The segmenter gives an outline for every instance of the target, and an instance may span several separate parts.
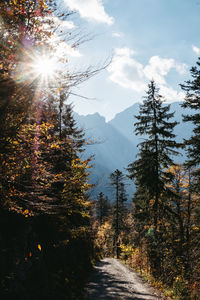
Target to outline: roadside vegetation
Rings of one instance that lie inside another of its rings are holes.
[[[79,31],[68,28],[62,29],[62,22],[70,21],[74,13],[69,11],[60,12],[54,1],[36,0],[5,0],[0,2],[0,193],[0,298],[20,300],[50,299],[80,299],[86,279],[95,261],[103,257],[117,257],[139,272],[173,299],[200,299],[200,113],[200,58],[195,66],[191,68],[191,79],[180,85],[186,95],[182,107],[190,109],[190,113],[183,116],[183,122],[192,122],[194,128],[189,139],[177,143],[174,131],[177,123],[174,119],[174,114],[163,98],[153,80],[149,84],[133,129],[141,138],[138,157],[127,167],[126,171],[115,169],[110,175],[110,186],[113,192],[113,197],[109,199],[102,191],[95,199],[91,199],[88,192],[92,187],[89,181],[91,169],[91,157],[82,159],[85,147],[89,144],[73,116],[73,108],[69,101],[69,97],[75,87],[97,74],[104,66],[98,69],[90,66],[84,70],[72,71],[65,47],[75,50],[82,43],[88,40],[88,36],[82,36]],[[126,183],[127,175],[137,187],[131,204],[127,202]],[[185,151],[187,158],[182,164],[175,163],[180,151]]]

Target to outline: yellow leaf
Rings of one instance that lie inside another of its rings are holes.
[[[42,249],[40,244],[38,244],[38,250],[41,251]]]

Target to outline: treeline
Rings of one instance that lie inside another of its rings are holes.
[[[145,274],[150,274],[159,287],[168,286],[168,295],[174,295],[180,299],[200,299],[200,191],[199,187],[200,161],[200,117],[199,113],[200,105],[200,58],[196,66],[191,68],[192,79],[181,85],[186,94],[182,107],[191,109],[189,114],[183,116],[183,122],[193,122],[193,131],[190,138],[177,144],[174,129],[177,123],[174,119],[174,112],[170,112],[170,105],[164,104],[164,98],[159,94],[159,90],[153,80],[149,83],[147,92],[140,107],[139,113],[136,117],[137,121],[134,125],[134,130],[141,138],[141,142],[138,146],[139,150],[136,160],[127,167],[128,177],[133,180],[136,190],[132,202],[132,208],[128,210],[122,205],[125,193],[123,180],[116,178],[121,178],[122,174],[118,169],[111,176],[111,184],[116,192],[109,216],[101,212],[102,204],[102,196],[97,200],[96,209],[100,222],[94,225],[96,229],[96,242],[103,250],[103,255],[113,255],[122,259]],[[186,152],[187,159],[183,164],[176,163],[176,158],[181,150]]]
[[[90,187],[88,181],[90,157],[86,160],[81,159],[86,143],[83,131],[78,128],[73,117],[72,107],[67,101],[73,87],[87,80],[98,72],[90,67],[84,71],[72,72],[64,50],[56,52],[64,40],[73,50],[89,38],[74,29],[62,29],[62,21],[70,20],[73,13],[68,11],[60,12],[53,1],[30,0],[6,0],[0,2],[0,190],[0,299],[80,299],[85,277],[89,271],[96,256],[101,255],[113,256],[124,259],[132,266],[154,277],[156,281],[171,287],[180,299],[199,299],[200,291],[200,205],[199,201],[200,147],[200,59],[191,70],[192,79],[181,85],[186,94],[183,107],[190,108],[191,114],[183,116],[183,122],[193,122],[194,128],[190,139],[177,144],[173,131],[176,125],[169,105],[163,104],[164,100],[153,81],[149,85],[135,125],[136,134],[141,135],[138,158],[127,167],[129,176],[134,182],[136,187],[131,210],[127,205],[126,178],[121,171],[116,170],[109,176],[114,195],[112,204],[101,192],[94,206],[86,194]],[[181,149],[187,152],[187,161],[182,164],[176,164],[176,157]]]
[[[85,71],[72,72],[68,64],[68,57],[62,51],[56,56],[56,51],[63,39],[74,49],[85,40],[78,32],[68,29],[63,30],[60,23],[71,17],[72,13],[67,11],[62,12],[55,6],[54,1],[5,0],[0,3],[0,155],[0,289],[0,299],[77,299],[81,298],[80,292],[84,283],[84,279],[91,266],[94,259],[93,238],[91,233],[90,218],[91,204],[86,194],[90,186],[88,182],[89,157],[86,161],[81,159],[81,154],[86,144],[83,131],[77,128],[74,118],[71,105],[66,101],[73,87],[94,75],[96,71],[89,68]],[[51,62],[55,63],[54,68],[50,69]]]

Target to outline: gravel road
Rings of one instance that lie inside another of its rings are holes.
[[[116,299],[114,300],[122,299],[127,300],[132,299],[136,300],[143,299],[155,300],[158,299],[164,299],[151,287],[146,283],[134,272],[128,268],[119,261],[115,259],[111,258],[104,258],[95,268],[95,269],[91,275],[89,282],[86,288],[86,293],[85,300],[103,300]]]

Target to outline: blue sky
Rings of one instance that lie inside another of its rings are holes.
[[[72,10],[77,11],[77,15],[73,20],[74,26],[79,27],[86,32],[90,33],[96,37],[81,46],[77,51],[77,55],[72,59],[76,66],[81,66],[82,69],[88,65],[98,66],[108,58],[113,56],[112,62],[107,69],[77,88],[74,92],[90,98],[96,98],[93,100],[85,100],[75,97],[70,97],[74,104],[74,109],[80,114],[89,114],[97,112],[106,117],[107,121],[111,119],[118,113],[136,102],[141,101],[150,80],[154,79],[160,89],[160,92],[168,102],[178,101],[183,100],[184,95],[178,84],[182,83],[189,78],[191,66],[195,64],[200,53],[200,41],[199,37],[200,19],[200,0],[103,0],[58,0]]]

